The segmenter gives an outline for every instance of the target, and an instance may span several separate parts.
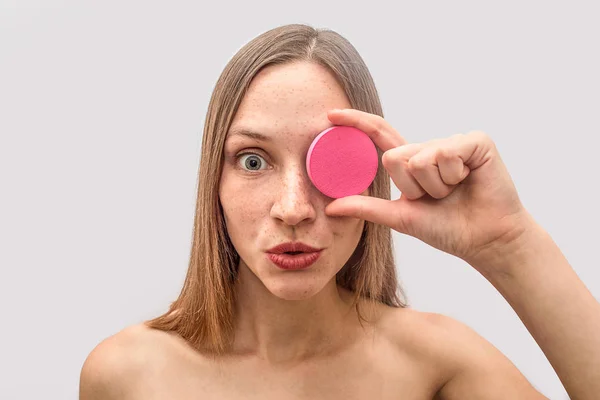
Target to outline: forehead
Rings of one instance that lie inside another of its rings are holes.
[[[334,108],[350,108],[348,99],[332,72],[318,64],[306,62],[298,62],[288,64],[268,66],[256,75],[242,100],[231,127],[253,127],[257,124],[259,129],[268,125],[279,129],[286,128],[292,130],[305,130],[309,131],[326,127],[331,125],[326,115],[327,111]]]

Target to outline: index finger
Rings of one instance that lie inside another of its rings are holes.
[[[385,119],[378,115],[369,113],[354,109],[344,109],[340,110],[332,110],[328,112],[328,117],[331,122],[337,125],[341,125],[352,126],[366,133],[381,150],[385,152],[390,149],[404,145],[408,143]]]

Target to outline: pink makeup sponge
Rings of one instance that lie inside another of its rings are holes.
[[[348,126],[334,126],[323,131],[313,141],[308,152],[306,162],[308,175],[315,187],[325,195],[334,198],[339,198],[362,193],[369,187],[376,175],[378,167],[378,154],[375,146],[367,134],[356,128]]]

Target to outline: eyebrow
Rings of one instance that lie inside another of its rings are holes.
[[[226,136],[226,140],[232,137],[239,136],[246,137],[258,141],[267,142],[271,142],[275,139],[271,136],[265,135],[246,127],[235,127],[231,128]],[[318,131],[313,133],[312,137],[313,141],[322,131]]]
[[[241,136],[250,138],[259,141],[268,142],[273,140],[272,137],[263,134],[255,131],[251,129],[243,127],[237,128],[231,128],[226,138],[237,136]]]

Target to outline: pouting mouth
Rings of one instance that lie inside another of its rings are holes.
[[[323,249],[316,248],[301,242],[290,242],[286,243],[282,243],[266,251],[269,253],[276,254],[281,254],[296,255],[304,253],[309,253],[318,252]]]

